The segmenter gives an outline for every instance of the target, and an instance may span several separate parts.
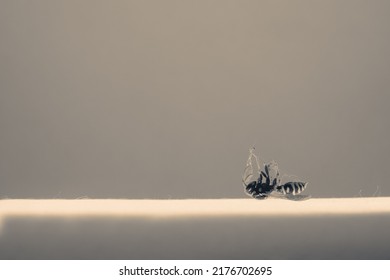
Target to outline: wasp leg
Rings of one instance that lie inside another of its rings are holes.
[[[257,185],[256,181],[253,181],[247,185],[245,185],[246,187],[245,189],[248,194],[252,195],[256,190]]]
[[[276,189],[274,188],[278,186],[278,182],[277,178],[275,178],[270,186],[270,187],[273,189],[271,190]]]
[[[265,167],[266,172],[262,171],[261,172],[262,177],[266,178],[265,179],[265,184],[269,186],[270,184],[270,179],[269,175],[267,171],[268,169]]]
[[[279,169],[277,169],[277,171],[275,181],[275,187],[279,186],[281,183],[281,181]]]
[[[268,164],[265,164],[264,167],[265,173],[267,178],[271,177],[269,175],[269,169]]]
[[[268,195],[263,194],[259,194],[252,197],[259,200],[263,200],[268,198]]]

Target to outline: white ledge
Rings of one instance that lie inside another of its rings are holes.
[[[166,200],[132,199],[78,199],[74,200],[54,199],[12,199],[0,200],[0,218],[12,216],[117,216],[140,217],[164,217],[197,216],[208,217],[219,216],[293,216],[316,215],[351,215],[374,214],[390,214],[390,197],[373,197],[371,198],[314,198],[304,201],[291,201],[280,199],[259,200],[249,199],[186,199],[178,200],[174,199]]]

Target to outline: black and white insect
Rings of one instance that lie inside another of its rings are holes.
[[[256,199],[264,199],[271,197],[283,198],[296,201],[308,199],[311,196],[301,195],[299,194],[306,189],[307,183],[305,182],[289,182],[282,184],[281,181],[282,181],[277,163],[274,161],[264,165],[264,170],[261,170],[259,162],[257,157],[254,153],[254,148],[251,148],[242,180],[246,194]],[[256,163],[258,177],[256,181],[252,180],[254,173],[252,162],[253,158]]]

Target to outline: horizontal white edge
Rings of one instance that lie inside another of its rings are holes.
[[[311,215],[374,214],[390,214],[390,197],[374,197],[372,198],[314,198],[304,201],[292,201],[281,199],[258,200],[252,199],[179,199],[161,200],[139,199],[78,199],[74,200],[54,199],[12,199],[0,200],[0,217],[15,216],[93,216],[120,216],[143,217],[169,217],[192,216],[275,216],[286,215],[290,216]]]

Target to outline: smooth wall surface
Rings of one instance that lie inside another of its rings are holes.
[[[44,217],[38,218],[22,217],[4,220],[0,238],[0,259],[288,259],[390,259],[390,245],[387,238],[390,234],[389,215],[361,216],[342,216],[292,217],[217,217],[156,219],[107,217],[103,218],[90,218]]]
[[[360,196],[389,195],[390,143],[389,113],[390,95],[390,1],[171,1],[23,1],[0,0],[0,197],[21,198],[74,198],[86,196],[96,198],[244,198],[241,179],[249,147],[255,145],[262,161],[277,160],[283,173],[296,175],[310,184],[305,192],[317,197],[347,197]]]

